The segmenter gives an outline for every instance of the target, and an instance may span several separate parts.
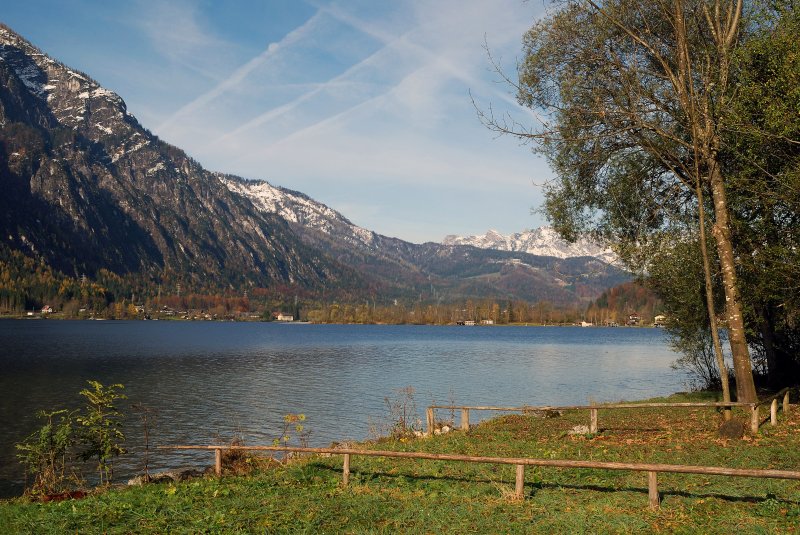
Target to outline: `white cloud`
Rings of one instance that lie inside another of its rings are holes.
[[[158,128],[159,131],[167,131],[177,119],[192,113],[202,112],[204,107],[223,94],[234,89],[246,81],[247,77],[271,58],[282,48],[290,45],[301,40],[312,31],[318,21],[318,15],[314,15],[301,26],[288,33],[280,43],[270,43],[263,52],[240,67],[210,90],[191,101],[161,123]]]

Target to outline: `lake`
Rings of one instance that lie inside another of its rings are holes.
[[[333,441],[360,440],[388,421],[386,398],[398,399],[397,389],[413,386],[419,416],[424,419],[424,408],[430,404],[511,405],[584,404],[591,398],[598,402],[651,397],[685,389],[686,375],[669,367],[677,356],[667,346],[666,337],[660,329],[628,328],[323,325],[263,323],[0,320],[0,493],[18,492],[22,474],[13,446],[40,425],[34,416],[37,410],[80,406],[79,392],[89,379],[124,384],[127,446],[134,454],[142,453],[142,425],[129,406],[138,402],[159,411],[150,441],[159,444],[207,444],[241,435],[248,444],[269,444],[281,434],[283,415],[303,412],[311,446],[326,446]],[[151,467],[162,468],[214,462],[210,453],[167,453],[151,459]],[[140,454],[115,461],[115,480],[124,480],[142,467]],[[473,421],[493,415],[479,412],[472,415]]]

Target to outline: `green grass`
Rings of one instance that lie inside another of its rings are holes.
[[[662,508],[652,512],[648,507],[646,475],[624,471],[526,468],[525,500],[513,500],[514,467],[352,456],[350,486],[341,487],[341,456],[306,458],[244,476],[199,479],[175,485],[159,485],[111,490],[80,500],[41,504],[17,499],[0,504],[0,533],[247,533],[252,532],[323,533],[438,533],[443,532],[466,533],[755,533],[796,532],[800,523],[800,482],[676,474],[659,474]],[[468,433],[455,432],[427,439],[382,441],[359,446],[364,448],[500,456],[646,462],[797,470],[800,466],[800,409],[786,417],[780,412],[778,427],[763,426],[759,435],[735,442],[718,438],[715,431],[722,419],[714,409],[637,409],[600,412],[600,433],[592,437],[566,433],[575,425],[588,425],[588,411],[570,412],[559,418],[543,419],[521,415],[505,415],[475,427]],[[709,399],[708,393],[669,397],[673,401]],[[741,411],[735,415],[746,422],[748,415]]]

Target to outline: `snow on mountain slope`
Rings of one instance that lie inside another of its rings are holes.
[[[453,235],[446,236],[442,243],[448,245],[468,245],[480,248],[506,251],[523,252],[536,255],[563,258],[581,257],[588,256],[597,258],[611,264],[618,264],[618,258],[613,252],[587,239],[582,239],[574,243],[569,243],[559,237],[557,233],[550,227],[535,228],[505,236],[494,230],[489,230],[485,235],[464,237]]]
[[[11,68],[31,94],[46,102],[60,125],[83,131],[91,139],[95,141],[111,133],[112,128],[118,134],[115,128],[120,125],[128,114],[123,100],[116,94],[102,87],[86,75],[69,68],[48,56],[8,28],[0,26],[0,60]]]
[[[256,207],[265,212],[278,214],[291,223],[321,232],[346,243],[372,249],[379,248],[377,234],[354,224],[337,211],[298,192],[275,186],[260,180],[246,180],[219,174],[219,178],[233,191],[250,199]],[[611,264],[618,264],[618,258],[613,252],[585,239],[572,244],[562,240],[551,227],[544,227],[506,236],[490,229],[485,235],[464,237],[449,235],[442,240],[442,245],[465,245],[480,248],[524,253],[561,258],[594,257]]]
[[[371,248],[376,237],[375,233],[354,224],[338,212],[323,204],[315,201],[302,193],[274,186],[265,181],[257,180],[246,180],[219,174],[220,179],[232,191],[250,199],[257,208],[264,212],[278,214],[289,222],[318,231],[350,244]]]

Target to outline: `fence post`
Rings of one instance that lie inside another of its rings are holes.
[[[751,432],[756,435],[758,432],[760,421],[759,410],[759,406],[754,403],[751,407]]]
[[[521,500],[524,496],[524,476],[525,466],[519,463],[516,467],[515,497],[517,499]]]
[[[778,403],[777,399],[773,399],[771,404],[770,411],[770,422],[772,426],[776,426],[777,424],[777,417]]]
[[[657,485],[657,472],[653,471],[648,471],[648,485],[649,505],[651,509],[659,509],[659,495]]]
[[[783,401],[783,411],[785,415],[788,414],[789,410],[789,391],[787,390],[784,396]]]
[[[469,431],[470,425],[470,410],[467,408],[462,408],[461,413],[461,420],[460,422],[462,431]]]
[[[434,432],[435,423],[434,416],[434,410],[431,406],[426,409],[426,436],[433,436]]]
[[[598,432],[598,413],[596,408],[590,408],[590,433],[595,434]]]
[[[222,466],[222,452],[221,448],[215,448],[215,476],[221,476]]]
[[[347,486],[349,484],[350,468],[350,454],[343,454],[343,476],[342,482],[343,486]]]

